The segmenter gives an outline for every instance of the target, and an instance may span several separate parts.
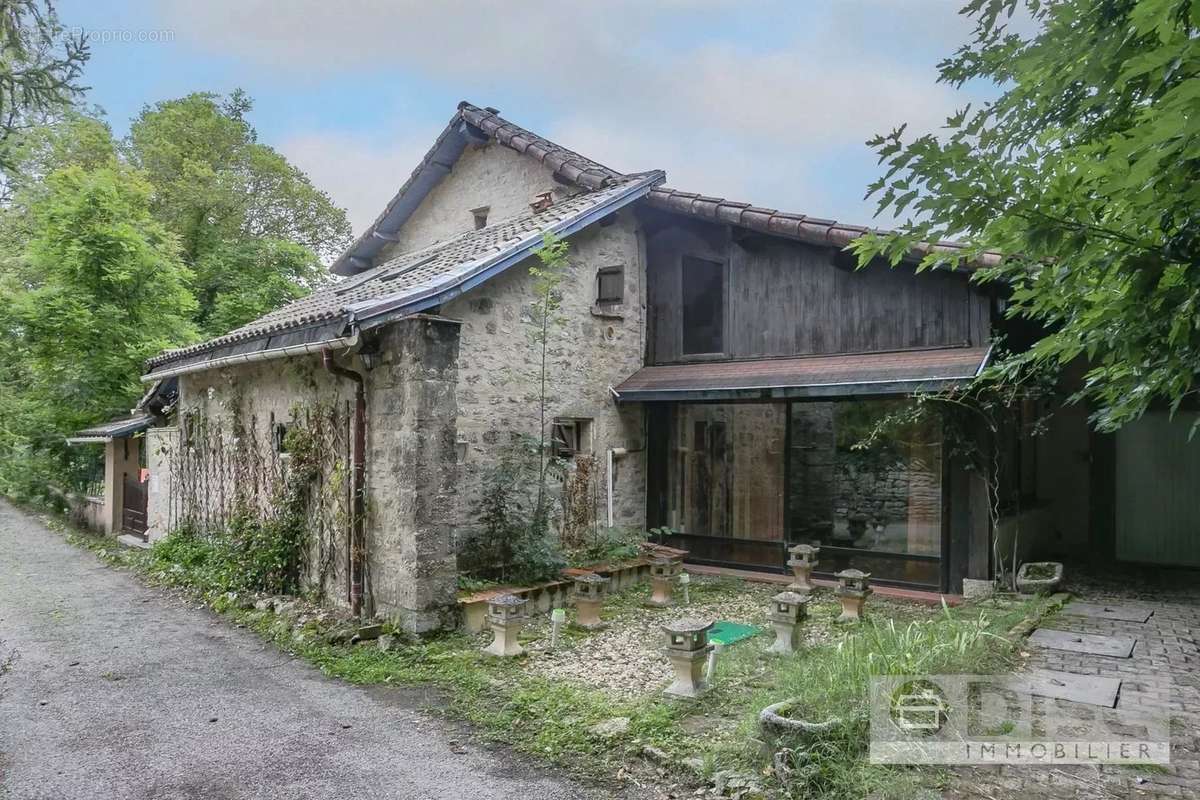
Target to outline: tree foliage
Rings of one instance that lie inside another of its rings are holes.
[[[7,175],[14,165],[11,146],[21,131],[40,121],[42,116],[69,106],[83,89],[79,82],[83,67],[89,57],[89,47],[83,34],[67,34],[60,24],[53,5],[47,0],[0,0],[0,171]]]
[[[0,352],[0,407],[6,422],[0,433],[0,461],[7,470],[23,470],[24,455],[64,456],[62,435],[74,428],[129,411],[140,395],[139,375],[145,359],[168,347],[188,341],[193,335],[190,318],[196,304],[187,286],[190,275],[179,259],[177,241],[149,212],[151,187],[134,172],[121,168],[102,168],[89,172],[75,165],[48,175],[45,193],[31,209],[37,234],[27,245],[24,271],[0,273],[0,329],[4,343]]]
[[[1062,366],[1084,356],[1090,366],[1077,398],[1090,402],[1096,427],[1110,431],[1140,416],[1151,404],[1164,403],[1174,410],[1193,393],[1200,362],[1200,35],[1200,6],[1193,0],[972,0],[962,11],[978,23],[970,41],[939,65],[939,80],[954,87],[994,83],[1000,96],[976,108],[966,107],[950,118],[943,134],[906,137],[904,126],[871,142],[888,171],[872,188],[881,210],[911,216],[897,234],[867,236],[855,245],[861,264],[880,254],[897,262],[918,243],[956,237],[966,243],[968,260],[990,250],[1005,254],[1001,264],[975,273],[979,281],[1002,281],[1012,288],[1009,314],[1039,321],[1046,331],[1030,350],[1012,355],[997,367],[997,374],[1010,377],[1034,365]],[[930,252],[921,262],[924,269],[945,263],[946,253]],[[1033,18],[1035,33],[1020,33],[1027,17]]]

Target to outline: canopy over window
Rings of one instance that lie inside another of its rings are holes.
[[[807,356],[746,361],[728,361],[644,367],[613,390],[619,402],[757,400],[899,394],[944,389],[970,381],[982,371],[988,360],[991,348],[967,348],[963,347],[911,350],[874,353]]]

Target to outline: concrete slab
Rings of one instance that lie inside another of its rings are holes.
[[[1138,623],[1147,623],[1154,610],[1139,606],[1112,604],[1114,605],[1072,602],[1065,606],[1062,613],[1069,615]]]
[[[1120,658],[1130,658],[1136,642],[1132,637],[1098,635],[1051,629],[1039,628],[1029,637],[1029,641],[1034,644],[1054,649]]]
[[[1013,675],[1005,682],[1005,687],[1015,692],[1111,708],[1116,707],[1121,683],[1119,679],[1049,670],[1038,669],[1027,672]]]

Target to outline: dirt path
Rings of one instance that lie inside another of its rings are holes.
[[[525,798],[534,799],[612,797],[611,793],[591,792],[563,777],[529,765],[507,752],[482,749],[446,724],[417,710],[431,699],[418,692],[361,689],[335,681],[208,613],[139,583],[130,575],[104,566],[92,554],[72,546],[31,517],[0,501],[0,639],[20,657],[0,688],[0,798],[26,799],[232,798]],[[455,738],[465,741],[466,753],[455,754],[450,743]]]

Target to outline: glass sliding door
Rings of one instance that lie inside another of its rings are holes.
[[[903,413],[909,400],[882,399],[792,403],[789,410],[791,430],[788,458],[788,517],[790,542],[818,543],[822,548],[820,570],[832,572],[851,566],[870,572],[876,579],[929,588],[940,588],[943,533],[942,468],[942,433],[937,420],[908,421]]]
[[[674,531],[677,544],[690,550],[692,559],[752,568],[781,568],[784,548],[784,488],[787,412],[784,404],[689,404],[672,407],[667,447],[667,499],[665,524]]]

